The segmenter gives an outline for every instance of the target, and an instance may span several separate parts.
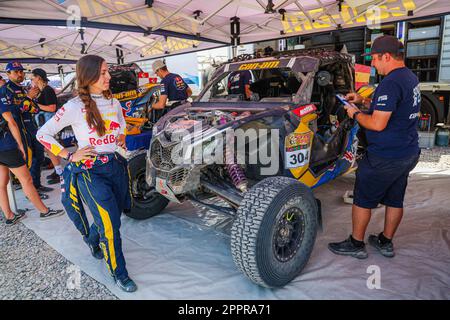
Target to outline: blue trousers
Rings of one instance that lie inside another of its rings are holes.
[[[35,125],[26,126],[29,144],[32,153],[31,166],[29,170],[33,180],[33,185],[38,189],[41,185],[41,166],[45,159],[44,150],[44,146],[36,139],[37,129],[33,126]]]
[[[80,232],[93,245],[99,245],[103,252],[104,258],[111,275],[119,279],[127,278],[128,274],[122,248],[120,232],[121,220],[121,213],[126,209],[131,209],[131,199],[128,170],[126,160],[117,155],[108,155],[108,162],[104,163],[98,159],[94,161],[94,165],[89,169],[83,169],[83,164],[70,164],[64,169],[62,183],[62,202],[69,217]],[[90,227],[83,206],[85,202],[92,214],[94,222]]]

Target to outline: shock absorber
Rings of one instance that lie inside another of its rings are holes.
[[[239,164],[235,163],[234,159],[234,153],[230,153],[233,151],[227,149],[227,154],[226,159],[233,159],[233,163],[227,163],[226,166],[227,171],[230,176],[235,187],[242,192],[247,192],[248,188],[248,182],[243,169]]]
[[[247,190],[247,185],[248,183],[244,172],[242,168],[239,164],[227,164],[226,167],[229,174],[235,187],[241,191],[242,192],[246,192]]]

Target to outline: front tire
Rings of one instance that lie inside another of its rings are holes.
[[[282,287],[299,275],[309,259],[315,242],[318,224],[318,211],[317,204],[311,190],[305,185],[294,179],[283,177],[271,177],[263,180],[254,186],[245,196],[238,210],[231,231],[231,247],[233,259],[237,267],[256,284],[269,288]]]
[[[128,217],[139,220],[147,219],[160,213],[168,204],[169,200],[160,194],[153,188],[149,187],[145,180],[146,168],[146,154],[140,154],[130,160],[129,161],[130,182],[133,199],[133,205],[130,211],[125,213]]]

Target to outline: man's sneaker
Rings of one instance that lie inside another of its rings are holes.
[[[45,178],[48,180],[59,179],[59,175],[55,172],[57,171],[53,171],[53,172]]]
[[[91,253],[93,257],[100,260],[104,258],[103,252],[102,251],[99,245],[95,246],[89,243],[87,237],[83,237],[84,242],[89,246]]]
[[[383,256],[391,258],[395,256],[394,248],[393,245],[392,241],[383,245],[377,235],[369,235],[368,240],[369,244],[377,249]]]
[[[366,259],[368,256],[367,252],[364,245],[360,247],[355,246],[352,241],[351,236],[345,240],[341,242],[335,243],[329,243],[328,246],[329,250],[334,253],[339,255],[343,255],[350,256],[360,259]]]
[[[40,187],[36,188],[38,192],[44,193],[53,191],[53,188],[46,187],[41,185]]]
[[[49,209],[47,213],[41,213],[40,216],[41,220],[44,220],[55,217],[60,216],[64,214],[64,210],[58,209],[60,210],[57,210]]]
[[[115,281],[118,287],[124,291],[127,292],[134,292],[137,290],[137,286],[135,282],[128,277],[122,280],[118,279],[115,279]]]
[[[24,212],[16,214],[15,214],[13,218],[11,219],[6,219],[6,224],[7,226],[11,226],[15,224],[23,218],[27,217],[26,216]]]

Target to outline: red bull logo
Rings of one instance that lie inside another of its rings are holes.
[[[84,162],[83,169],[91,169],[93,167],[95,160],[96,159],[86,159],[88,160],[84,160]]]
[[[114,121],[108,120],[104,120],[105,130],[105,134],[111,134],[112,132],[121,128],[120,124]],[[91,127],[88,133],[91,134],[93,134],[97,132],[95,127]]]
[[[106,132],[106,134],[109,134],[116,130],[119,130],[121,128],[120,124],[114,121],[110,120],[106,120],[104,121]]]

